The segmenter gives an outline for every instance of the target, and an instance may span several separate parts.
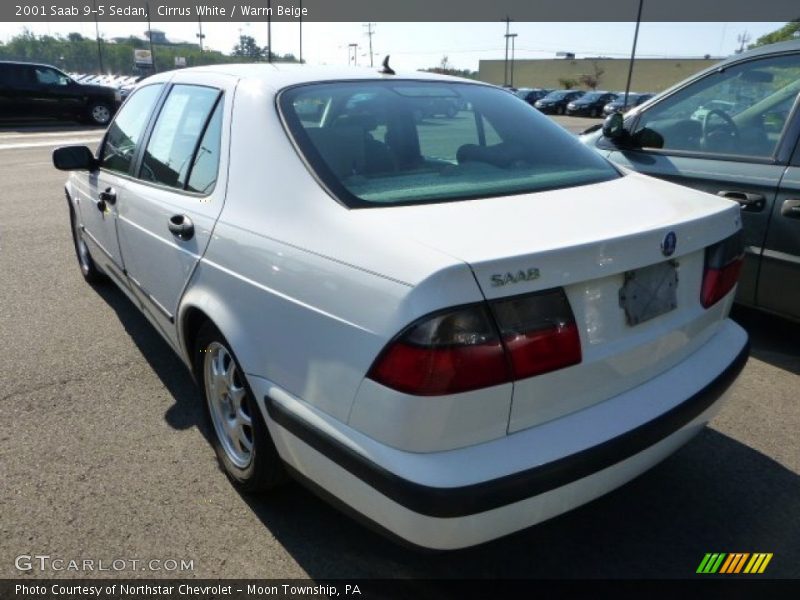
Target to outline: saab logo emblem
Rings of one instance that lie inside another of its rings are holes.
[[[671,256],[675,252],[677,244],[677,237],[674,231],[669,231],[665,236],[661,244],[661,250],[663,255],[667,257]]]
[[[764,573],[767,566],[773,557],[773,553],[706,553],[696,571],[699,574],[759,574]]]
[[[492,287],[501,287],[509,284],[513,284],[525,281],[532,281],[538,279],[540,276],[540,272],[538,268],[529,268],[526,270],[520,270],[516,272],[507,272],[503,274],[495,274],[491,275]]]

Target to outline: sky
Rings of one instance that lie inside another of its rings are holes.
[[[391,54],[393,68],[416,69],[438,66],[445,54],[453,68],[477,70],[479,59],[502,59],[505,51],[505,22],[491,23],[378,23],[374,25],[373,58],[378,65],[385,54]],[[573,52],[579,57],[592,56],[629,57],[635,23],[567,23],[511,22],[511,32],[516,33],[515,54],[517,58],[553,58],[556,52]],[[751,41],[780,27],[785,23],[720,23],[641,23],[637,52],[638,57],[722,57],[733,53],[739,46],[737,37],[746,33]],[[303,24],[303,58],[310,64],[348,65],[348,44],[359,43],[358,65],[369,65],[369,42],[365,23],[327,23],[309,22]],[[267,46],[267,24],[254,23],[203,23],[205,46],[228,53],[237,42],[240,33],[254,37],[259,45]],[[299,54],[299,25],[295,23],[272,23],[273,52]],[[65,34],[75,31],[94,38],[96,25],[92,22],[70,23],[52,23],[26,25],[36,34]],[[156,23],[152,28],[164,31],[168,39],[176,41],[196,41],[197,22]],[[101,23],[100,34],[107,39],[133,34],[142,37],[147,23]],[[5,41],[20,32],[24,24],[1,22],[0,40]]]

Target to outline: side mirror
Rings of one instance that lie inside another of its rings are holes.
[[[621,113],[613,113],[606,118],[602,127],[602,132],[605,137],[611,140],[620,140],[625,136],[626,132],[624,125],[624,120]]]
[[[53,151],[52,157],[55,168],[63,171],[82,170],[94,171],[98,166],[98,162],[89,148],[85,146],[67,146],[58,148]]]

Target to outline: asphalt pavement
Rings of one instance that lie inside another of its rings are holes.
[[[267,497],[243,497],[228,484],[207,441],[195,387],[181,363],[133,305],[113,285],[90,287],[80,276],[73,251],[63,190],[64,174],[52,169],[49,155],[55,146],[68,143],[96,144],[99,131],[77,127],[25,128],[0,130],[0,429],[0,577],[39,577],[93,575],[69,571],[19,572],[18,556],[45,555],[66,560],[122,561],[159,561],[160,571],[142,570],[141,564],[94,575],[289,578],[434,577],[691,577],[706,552],[769,552],[775,555],[763,577],[800,577],[800,326],[742,309],[733,315],[752,334],[753,354],[722,412],[702,434],[659,466],[618,490],[568,514],[496,542],[465,551],[428,555],[402,548],[359,525],[294,483]],[[578,132],[587,120],[559,119]],[[169,571],[170,561],[193,563],[185,570]]]

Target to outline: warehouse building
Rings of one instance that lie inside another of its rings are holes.
[[[628,73],[629,59],[591,58],[569,59],[558,58],[556,59],[518,59],[514,61],[513,78],[513,85],[518,88],[523,87],[564,88],[565,79],[580,82],[582,76],[586,75],[597,78],[597,90],[625,90]],[[718,62],[720,58],[642,58],[635,61],[632,79],[631,90],[643,92],[658,92]],[[504,60],[480,60],[478,79],[498,85],[504,85]],[[585,89],[589,86],[577,82],[573,87]]]

